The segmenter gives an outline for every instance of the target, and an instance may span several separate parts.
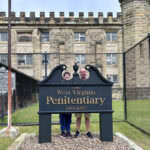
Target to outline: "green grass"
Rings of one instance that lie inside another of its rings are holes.
[[[144,149],[145,150],[149,150],[150,148],[150,137],[146,136],[148,135],[143,134],[138,130],[137,130],[133,127],[128,124],[129,123],[123,122],[115,122],[113,125],[114,130],[114,134],[115,132],[119,132],[126,136],[133,141],[138,145]]]
[[[17,110],[16,112],[12,113],[12,123],[21,123],[34,122],[38,122],[38,104],[34,104],[26,108]],[[2,119],[0,122],[7,123],[7,115],[2,122]]]
[[[141,128],[150,133],[150,100],[129,100],[131,101],[127,101],[127,116],[128,116],[127,120]]]
[[[117,132],[119,132],[123,134],[140,146],[145,150],[149,150],[150,144],[150,137],[147,136],[143,134],[139,131],[134,128],[125,122],[114,122],[113,125],[113,129],[114,133]],[[30,107],[24,109],[18,110],[12,114],[12,122],[16,123],[17,122],[38,122],[38,113],[37,115],[38,109],[38,104],[33,104],[35,105],[29,106]],[[132,101],[128,103],[128,107],[133,109],[132,110],[130,113],[134,110],[135,111],[136,109],[137,113],[136,111],[137,114],[134,117],[131,113],[130,119],[133,119],[133,121],[141,122],[142,121],[137,121],[138,119],[138,115],[141,115],[142,112],[144,114],[141,116],[147,117],[144,119],[150,119],[150,115],[149,102],[145,101],[137,101],[137,104],[136,103],[135,101]],[[113,120],[124,120],[123,103],[122,101],[113,101],[113,109],[114,111],[113,116]],[[20,134],[23,133],[34,133],[38,134],[38,126],[20,126],[19,128]],[[9,145],[14,141],[14,139],[6,138],[0,138],[0,150],[6,150]],[[94,132],[99,132],[99,123],[92,123],[91,126],[91,131]],[[99,114],[95,113],[94,112],[91,116],[91,122],[98,122],[99,120]],[[72,121],[73,123],[71,126],[71,131],[74,132],[75,132],[76,127],[75,122],[75,117],[73,113],[72,117]],[[60,126],[58,125],[53,125],[52,128],[52,132],[59,133],[60,133]],[[59,116],[58,114],[54,114],[53,116],[52,114],[52,121],[59,121]],[[82,118],[81,131],[83,132],[85,131],[84,118],[85,117]],[[7,117],[5,117],[4,122],[7,122]],[[147,123],[144,123],[146,126],[150,124],[146,122]],[[146,127],[150,132],[149,127],[150,126]],[[5,127],[0,127],[0,129],[4,128]],[[139,114],[138,113],[140,111],[141,111]],[[129,112],[130,108],[128,111]]]
[[[37,104],[33,104],[35,105],[32,105],[26,108],[18,110],[12,114],[12,123],[24,123],[37,122],[39,121],[38,114],[39,105]],[[124,118],[123,105],[123,101],[113,101],[113,109],[114,111],[113,116],[113,120],[123,120]],[[95,121],[99,121],[99,115],[97,114],[92,114],[92,118],[91,116],[92,121],[97,122]],[[57,114],[58,115],[53,115],[52,119],[54,120],[52,121],[59,121],[57,116],[59,115]],[[2,122],[2,120],[0,120],[0,123],[7,123],[7,115]],[[72,117],[73,122],[75,122],[75,118],[73,114],[73,119]]]
[[[7,138],[0,138],[0,150],[6,150],[10,144],[12,144],[15,139]],[[0,129],[1,129],[1,128],[0,127]]]

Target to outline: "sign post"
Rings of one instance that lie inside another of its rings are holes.
[[[51,114],[56,113],[100,113],[100,140],[105,141],[113,141],[113,137],[112,116],[112,87],[113,83],[105,79],[100,73],[96,67],[88,65],[84,68],[89,71],[89,78],[85,80],[81,80],[77,72],[78,68],[77,64],[73,65],[74,72],[72,80],[65,80],[62,76],[62,72],[67,68],[66,65],[60,65],[54,68],[49,76],[39,84],[40,86],[40,93],[39,116],[39,143],[51,142]]]

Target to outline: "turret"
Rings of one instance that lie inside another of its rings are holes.
[[[123,36],[124,42],[123,40],[124,46],[124,50],[126,50],[128,49],[141,40],[145,37],[146,37],[149,31],[149,24],[150,4],[150,0],[119,0],[119,1],[121,4],[121,10],[123,14],[123,32],[124,38]]]

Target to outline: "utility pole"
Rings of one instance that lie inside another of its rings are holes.
[[[0,132],[0,136],[3,135],[1,136],[9,137],[13,137],[13,138],[18,136],[19,132],[19,128],[12,127],[11,124],[11,102],[12,98],[11,85],[11,0],[8,0],[8,126],[7,128],[3,128]]]
[[[11,0],[8,0],[8,129],[11,128],[11,101],[12,97],[11,86]]]

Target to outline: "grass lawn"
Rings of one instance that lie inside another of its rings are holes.
[[[18,110],[12,114],[12,123],[23,123],[38,122],[38,112],[39,106],[38,104],[34,104],[26,108]],[[124,120],[123,103],[123,101],[113,101],[113,109],[114,111],[113,116],[113,120]],[[99,117],[98,114],[92,114],[92,118],[91,116],[92,121],[96,122],[99,121]],[[52,119],[54,120],[52,121],[59,121],[58,114],[54,115],[53,115]],[[7,123],[7,117],[5,117],[3,121],[1,120],[0,119],[0,123]],[[75,118],[73,113],[73,119],[72,117],[73,122],[75,122]]]
[[[139,131],[134,128],[125,122],[114,122],[113,125],[114,134],[116,132],[120,132],[132,140],[137,144],[143,148],[145,150],[149,150],[150,144],[150,137],[147,136],[143,134]],[[37,115],[38,109],[38,104],[33,104],[35,105],[30,106],[27,108],[21,110],[17,110],[16,112],[12,114],[12,122],[16,123],[17,122],[38,122],[38,113]],[[113,120],[122,120],[124,119],[123,106],[123,102],[121,101],[113,101],[113,109],[114,111],[113,116]],[[23,133],[31,133],[36,132],[34,133],[38,134],[38,126],[20,126],[19,128],[20,134]],[[0,138],[0,150],[6,150],[8,146],[12,143],[14,139],[4,138]],[[99,132],[99,123],[92,123],[91,126],[91,131],[94,132]],[[98,122],[99,120],[99,114],[92,114],[91,118],[91,122]],[[52,132],[55,133],[60,133],[59,125],[53,125],[52,128]],[[75,117],[73,113],[72,120],[73,124],[71,126],[72,132],[75,132]],[[59,121],[59,116],[58,114],[54,114],[53,116],[52,114],[52,120],[55,121]],[[81,131],[84,132],[85,130],[84,119],[82,120]],[[4,122],[7,122],[7,118],[6,119],[5,117]],[[0,129],[5,128],[1,126]],[[147,102],[145,102],[145,105],[147,105]],[[150,119],[150,114],[149,117],[148,119]],[[150,108],[149,111],[150,113]],[[147,111],[146,112],[149,114]]]
[[[132,123],[143,129],[149,133],[150,135],[150,100],[136,100],[136,106],[135,104],[135,100],[129,100],[131,101],[127,101],[127,116],[128,116],[127,120]]]

